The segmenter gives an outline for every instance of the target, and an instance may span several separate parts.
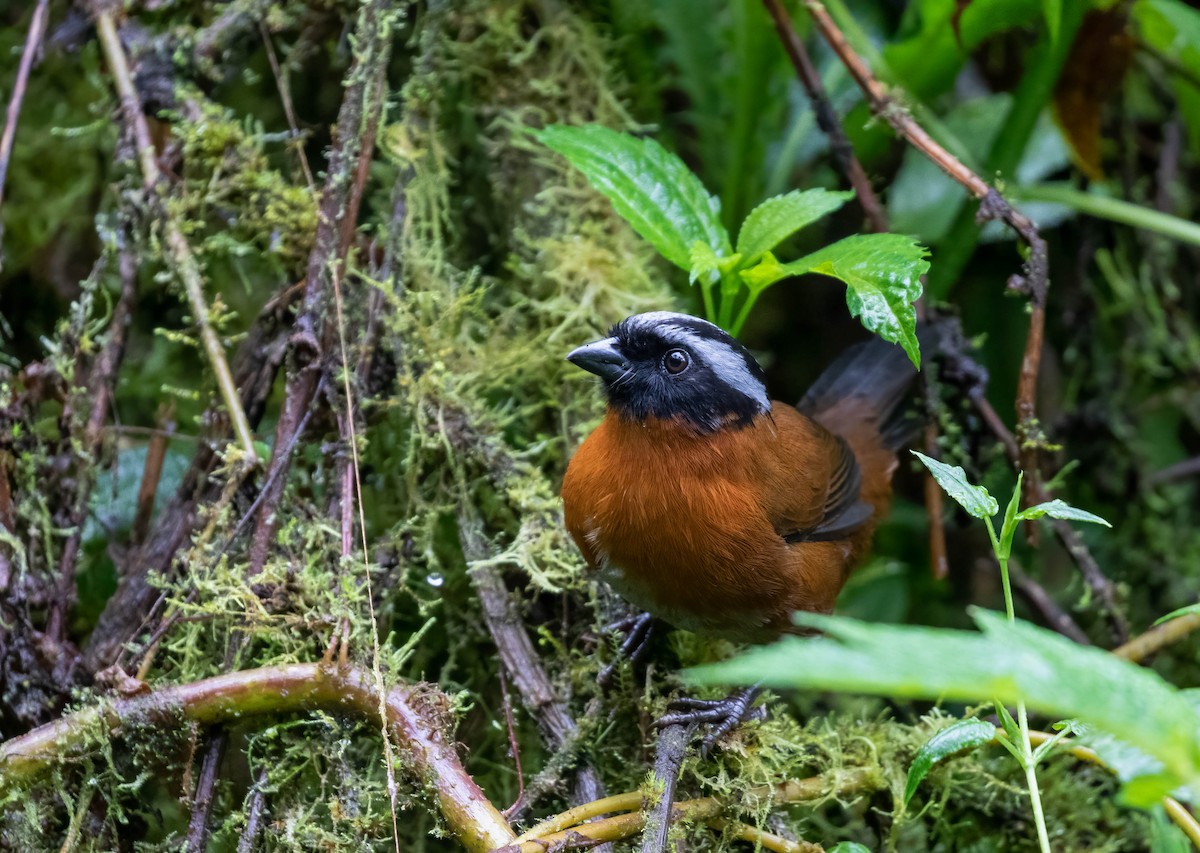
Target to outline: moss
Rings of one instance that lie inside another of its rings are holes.
[[[678,633],[655,651],[651,676],[624,666],[609,694],[596,687],[596,673],[611,651],[597,626],[619,606],[589,583],[561,521],[558,482],[571,450],[602,414],[593,380],[566,366],[562,354],[631,312],[688,303],[681,281],[560,158],[536,146],[526,131],[554,121],[634,128],[617,44],[571,3],[465,1],[423,4],[397,42],[393,78],[405,81],[391,97],[342,291],[345,337],[360,423],[359,446],[368,555],[342,558],[340,463],[348,453],[324,403],[345,409],[336,363],[292,466],[277,513],[282,522],[260,573],[250,577],[246,516],[262,479],[203,504],[198,526],[157,584],[170,625],[153,651],[139,638],[122,662],[143,668],[151,686],[190,681],[223,672],[231,646],[236,668],[320,659],[347,625],[350,654],[366,662],[378,628],[383,678],[434,680],[457,698],[440,712],[456,740],[469,745],[468,768],[495,803],[515,799],[518,781],[504,718],[505,694],[468,571],[493,565],[521,595],[522,614],[581,732],[558,754],[541,747],[535,722],[518,707],[514,722],[527,788],[540,792],[538,813],[557,811],[568,802],[564,773],[585,754],[611,791],[638,789],[651,756],[652,722],[674,685],[663,671],[730,653],[729,646]],[[744,804],[748,821],[766,827],[780,808],[747,792],[759,786],[845,767],[874,767],[886,784],[877,792],[782,809],[784,829],[826,843],[843,838],[890,850],[1028,849],[1027,799],[1012,760],[998,750],[983,750],[938,767],[905,812],[896,806],[912,756],[948,718],[832,696],[775,703],[769,720],[736,730],[712,760],[688,759],[680,796],[715,794]],[[183,87],[169,131],[180,156],[180,182],[168,201],[205,265],[216,320],[231,340],[272,293],[302,278],[317,221],[313,195],[284,152],[279,128]],[[244,825],[250,786],[263,770],[270,812],[267,849],[391,849],[391,804],[375,728],[315,712],[235,732],[214,815],[213,846],[233,848]],[[22,849],[35,837],[59,846],[89,796],[104,819],[87,842],[98,848],[127,833],[148,850],[177,848],[186,829],[198,731],[146,722],[115,744],[98,732],[95,752],[0,807],[0,839]],[[23,547],[11,553],[25,570],[52,579],[64,526],[39,489],[74,452],[56,400],[15,421],[0,449],[17,494]],[[1044,798],[1058,849],[1136,849],[1146,821],[1114,804],[1112,781],[1098,771],[1056,758],[1043,769]],[[266,25],[322,51],[305,57],[333,91],[351,45],[339,45],[344,3],[273,6]],[[187,358],[194,332],[176,308],[156,340],[153,390],[118,389],[121,403],[173,393],[204,401],[211,393],[209,377]],[[106,315],[107,267],[98,267],[78,307],[53,338],[58,371],[69,378],[79,355],[94,351]],[[420,785],[403,784],[398,794],[402,848],[447,850]],[[1148,566],[1191,519],[1182,490],[1136,517],[1159,545],[1141,551]],[[942,435],[953,453],[978,458],[962,411],[948,407]],[[697,849],[723,849],[729,844],[704,826],[678,830]],[[137,246],[150,272],[165,269],[152,229]],[[1163,352],[1136,362],[1147,373],[1188,354],[1164,341]],[[482,533],[485,555],[462,553],[463,527]],[[171,15],[212,15],[207,6],[176,3]],[[328,124],[333,112],[304,104],[305,120]],[[1182,597],[1188,585],[1162,574],[1155,579]],[[0,392],[4,410],[18,395],[11,380]],[[217,459],[217,479],[231,472],[234,459]]]
[[[194,91],[181,91],[178,96],[187,106],[173,126],[182,150],[183,179],[171,197],[172,212],[187,224],[186,232],[202,239],[192,241],[212,265],[218,258],[236,262],[239,258],[274,259],[276,267],[296,277],[307,258],[316,226],[316,201],[309,187],[295,184],[270,164],[267,148],[271,141],[256,120],[239,116]]]

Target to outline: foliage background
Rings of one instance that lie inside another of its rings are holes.
[[[672,672],[729,650],[679,633],[656,648],[651,669],[602,694],[594,676],[611,651],[598,630],[621,606],[580,579],[580,559],[561,528],[556,488],[571,450],[601,415],[597,390],[561,356],[634,310],[699,307],[682,274],[664,264],[563,161],[534,143],[527,130],[586,121],[655,135],[719,194],[730,227],[767,194],[842,183],[763,8],[754,2],[463,0],[397,6],[382,121],[342,285],[345,335],[357,409],[367,556],[385,677],[436,682],[447,694],[467,767],[497,805],[516,800],[519,779],[504,721],[508,703],[536,816],[566,807],[574,759],[589,762],[610,792],[638,788],[653,757],[652,720],[675,685]],[[359,545],[344,558],[341,487],[348,450],[338,350],[319,362],[324,381],[272,512],[281,523],[257,572],[247,525],[263,473],[237,488],[214,383],[117,109],[112,80],[86,14],[54,2],[44,55],[31,76],[5,185],[0,289],[4,635],[0,735],[6,739],[112,693],[100,671],[115,661],[153,686],[193,681],[232,669],[320,659],[345,617],[351,657],[369,666],[372,635]],[[1116,522],[1114,532],[1085,531],[1085,540],[1116,593],[1119,629],[1052,536],[1017,545],[1016,561],[1104,648],[1195,599],[1200,563],[1200,351],[1196,247],[1056,204],[1028,203],[1050,243],[1052,283],[1039,400],[1048,475],[1074,464],[1057,493]],[[257,440],[269,455],[295,356],[290,335],[318,221],[318,192],[357,39],[358,3],[152,0],[125,7],[122,32],[166,175],[165,203],[196,255],[225,349],[260,365]],[[920,0],[847,4],[877,73],[980,174],[1014,193],[1054,183],[1191,220],[1200,136],[1200,15],[1176,0],[1063,4],[1053,29],[1045,21],[1053,2]],[[737,733],[722,756],[687,762],[685,790],[734,796],[754,785],[845,766],[881,767],[889,785],[876,793],[754,816],[755,821],[824,845],[852,839],[880,849],[1033,850],[1019,778],[1000,750],[979,752],[936,772],[908,813],[895,800],[916,747],[962,708],[801,693],[780,698],[769,721]],[[1004,292],[1020,262],[1010,233],[974,225],[974,204],[869,114],[856,89],[797,7],[792,14],[896,229],[932,247],[929,295],[959,313],[990,376],[987,396],[1009,423],[1026,326],[1025,302]],[[268,794],[270,827],[260,849],[391,849],[391,819],[377,732],[368,724],[317,712],[232,726],[209,820],[213,849],[233,849],[242,835],[255,780]],[[18,849],[172,850],[185,846],[205,733],[148,727],[60,766],[34,786],[4,789],[0,844]],[[999,584],[983,531],[949,515],[950,578],[931,579],[920,475],[910,465],[870,563],[853,576],[839,611],[874,621],[967,627],[966,604],[999,607]],[[839,286],[814,277],[771,289],[742,337],[763,358],[776,397],[791,399],[861,331],[846,315]],[[544,745],[535,720],[502,682],[471,568],[499,571],[581,733],[565,755]],[[1116,804],[1105,772],[1056,757],[1041,777],[1056,850],[1149,850],[1149,820]],[[948,394],[936,406],[942,456],[1004,494],[1013,478],[1000,448],[967,401]],[[136,292],[102,441],[86,440],[98,353],[110,334],[124,275]],[[401,788],[403,849],[449,849],[419,785]],[[138,531],[139,489],[154,430],[174,423],[149,527]],[[31,10],[13,5],[0,12],[0,82],[10,94]],[[72,606],[60,638],[47,630],[68,541],[81,528]],[[1198,681],[1195,635],[1148,662],[1177,686]],[[145,576],[160,607],[117,619],[112,593],[127,575]],[[862,229],[860,210],[851,205],[796,240],[800,251]],[[693,826],[680,842],[702,850],[733,843]],[[281,91],[293,101],[299,135],[292,137]],[[320,322],[335,329],[333,303],[324,294]]]

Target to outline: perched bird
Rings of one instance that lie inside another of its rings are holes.
[[[850,348],[825,371],[796,407],[769,399],[761,366],[740,343],[712,323],[679,313],[655,312],[631,316],[614,326],[608,338],[576,348],[567,359],[601,378],[608,401],[607,415],[571,458],[562,487],[566,524],[591,569],[632,604],[675,626],[711,636],[758,643],[795,629],[790,617],[795,611],[830,612],[849,574],[867,552],[876,525],[889,503],[897,448],[905,432],[893,417],[916,371],[900,348],[877,339]]]

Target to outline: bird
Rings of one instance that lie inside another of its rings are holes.
[[[762,367],[748,349],[720,327],[688,314],[660,311],[632,315],[613,326],[605,338],[573,349],[566,359],[600,378],[607,401],[607,413],[570,458],[561,489],[566,527],[584,557],[588,571],[636,607],[669,624],[706,636],[759,644],[799,630],[791,618],[796,611],[829,613],[851,572],[867,555],[876,525],[889,508],[896,453],[907,431],[896,413],[917,371],[899,347],[877,338],[849,348],[824,371],[796,406],[770,399]]]

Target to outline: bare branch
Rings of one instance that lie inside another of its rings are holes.
[[[31,72],[36,58],[41,49],[49,18],[48,10],[49,0],[39,0],[32,15],[16,77],[14,81],[6,113],[5,125],[0,140],[0,208],[2,208],[8,168],[17,125]],[[3,239],[3,219],[0,217],[0,244]],[[3,255],[0,250],[0,267]]]
[[[978,216],[980,220],[999,219],[1009,225],[1029,248],[1023,274],[1011,276],[1009,288],[1029,294],[1031,308],[1028,334],[1020,371],[1016,404],[1020,442],[1020,466],[1025,474],[1025,495],[1030,503],[1040,484],[1038,457],[1040,438],[1036,415],[1035,396],[1044,336],[1046,291],[1048,284],[1048,252],[1046,244],[1032,221],[1017,211],[992,187],[934,140],[885,89],[853,49],[820,0],[804,0],[817,27],[866,96],[872,112],[885,120],[899,136],[921,152],[981,201]]]
[[[161,210],[165,239],[170,255],[187,295],[190,309],[200,333],[201,341],[247,465],[252,465],[257,458],[252,430],[243,408],[225,355],[224,348],[210,322],[203,281],[197,262],[178,224],[166,207]],[[111,10],[103,0],[90,0],[89,5],[95,20],[102,49],[119,94],[125,122],[132,133],[142,172],[144,189],[153,191],[159,180],[160,172],[149,129]]]

